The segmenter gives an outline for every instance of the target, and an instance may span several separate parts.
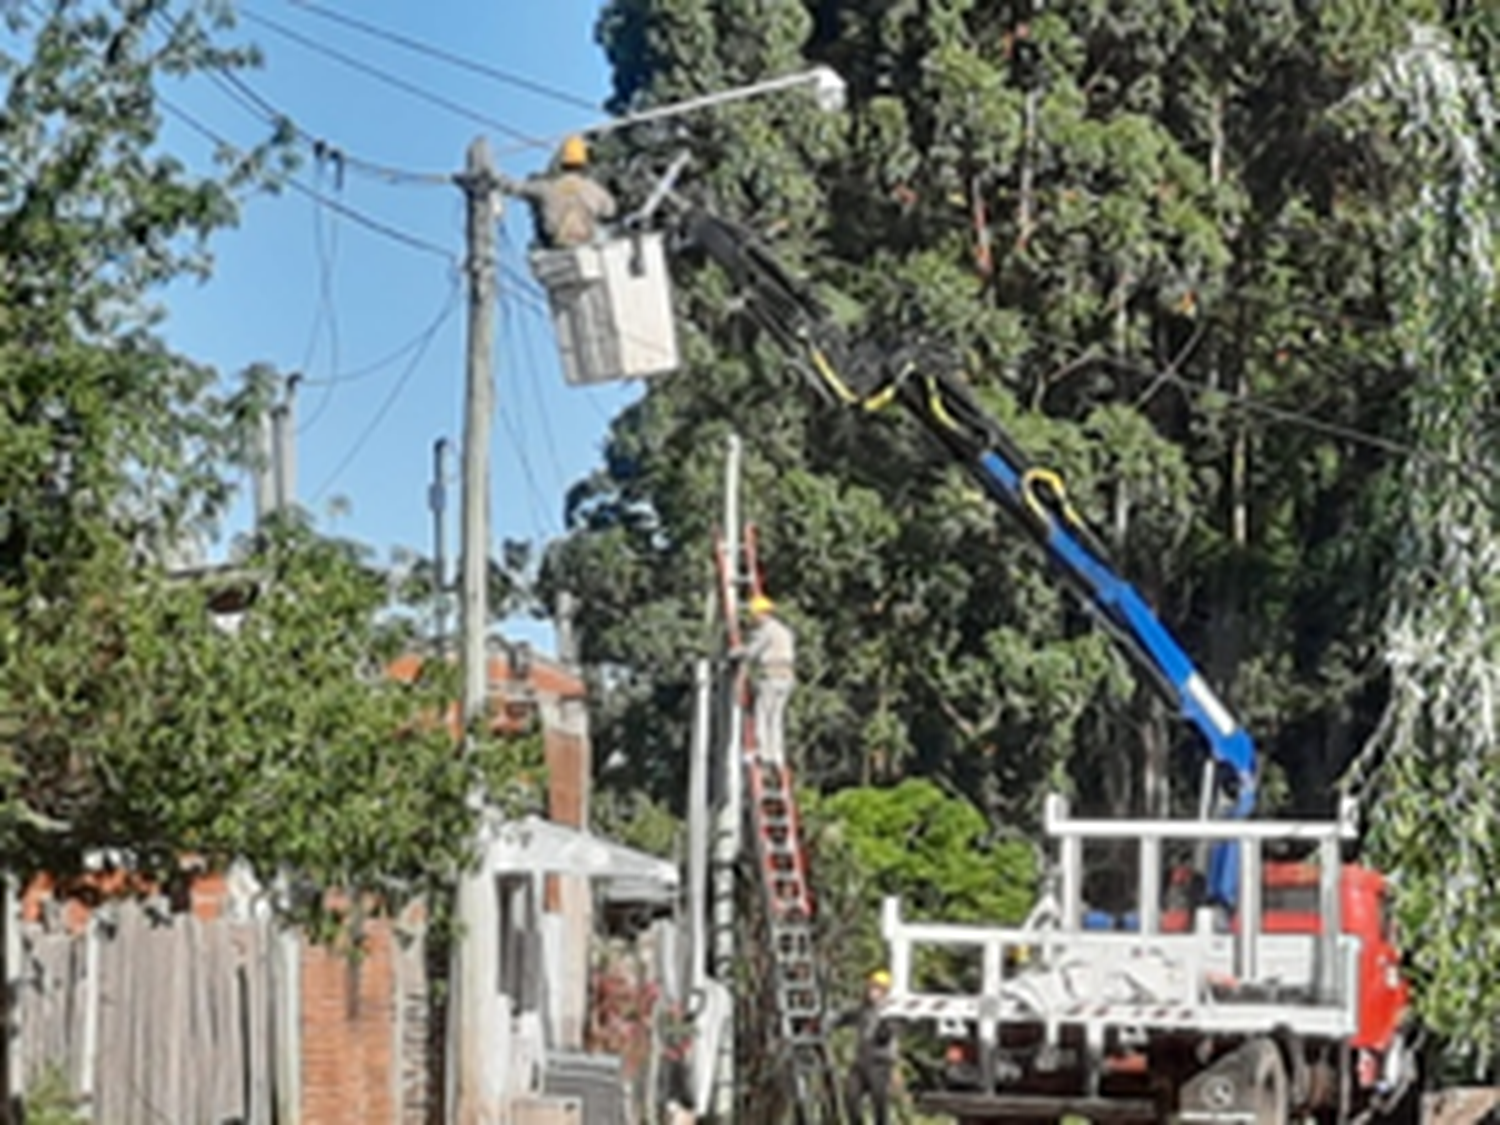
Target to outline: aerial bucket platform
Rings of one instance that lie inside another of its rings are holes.
[[[575,248],[533,250],[528,257],[532,273],[547,294],[565,380],[569,385],[590,385],[656,376],[673,372],[680,363],[663,234],[642,231]]]

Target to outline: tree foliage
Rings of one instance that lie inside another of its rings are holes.
[[[1376,851],[1398,871],[1399,914],[1427,1025],[1457,1041],[1482,1068],[1496,1053],[1500,917],[1493,892],[1500,865],[1492,826],[1497,778],[1496,688],[1500,683],[1500,590],[1495,583],[1500,537],[1494,514],[1494,376],[1497,242],[1494,216],[1500,197],[1494,88],[1448,35],[1420,27],[1365,92],[1360,109],[1395,114],[1406,160],[1427,171],[1398,222],[1404,250],[1394,283],[1400,289],[1402,346],[1415,372],[1404,433],[1416,450],[1404,469],[1395,570],[1384,633],[1393,689],[1374,753],[1384,755],[1374,778]]]
[[[1406,0],[1298,2],[934,0],[926,4],[723,0],[612,0],[599,25],[615,73],[616,109],[637,109],[826,60],[850,82],[849,110],[833,117],[792,96],[758,100],[665,127],[628,131],[615,141],[620,190],[634,190],[628,170],[690,145],[701,199],[762,231],[780,257],[838,300],[854,322],[900,336],[934,335],[958,350],[979,392],[1034,457],[1063,471],[1074,502],[1254,734],[1293,811],[1328,812],[1337,778],[1375,728],[1393,694],[1386,611],[1408,581],[1451,587],[1424,607],[1431,651],[1441,654],[1461,613],[1482,624],[1488,586],[1450,569],[1456,508],[1483,502],[1457,485],[1490,460],[1480,380],[1489,312],[1477,297],[1451,301],[1414,282],[1449,277],[1451,168],[1413,154],[1399,112],[1371,110],[1363,93],[1410,44],[1413,25],[1450,36],[1486,90],[1495,80],[1495,20],[1485,7]],[[619,780],[666,797],[682,790],[668,746],[684,745],[689,656],[716,644],[706,607],[723,438],[732,427],[747,439],[746,504],[758,524],[766,581],[801,634],[804,671],[792,714],[805,777],[822,789],[925,775],[972,796],[992,825],[1033,824],[1043,788],[1071,787],[1084,805],[1122,812],[1142,804],[1148,780],[1175,779],[1176,806],[1192,803],[1193,737],[1166,718],[1010,528],[903,426],[839,417],[817,407],[741,319],[721,274],[681,259],[676,275],[687,362],[615,420],[602,468],[571,496],[571,535],[549,554],[545,585],[581,595],[584,653],[608,673],[603,748],[628,763]],[[1438,812],[1442,752],[1428,744],[1404,761],[1411,827]],[[1435,997],[1480,987],[1444,1024],[1462,1038],[1494,997],[1470,975],[1428,974]],[[1437,913],[1423,936],[1433,963],[1460,964],[1462,944]],[[1411,863],[1421,828],[1387,837],[1392,865]],[[1427,731],[1433,696],[1412,689],[1408,703]],[[1439,901],[1421,892],[1405,899],[1408,914]]]
[[[207,274],[209,236],[235,220],[234,188],[258,182],[283,153],[276,144],[213,177],[195,175],[161,146],[162,77],[241,64],[249,55],[220,47],[221,6],[126,0],[95,4],[55,1],[7,8],[13,50],[0,60],[6,83],[0,135],[0,752],[0,845],[11,869],[71,872],[91,850],[107,848],[152,873],[169,873],[188,851],[217,863],[246,859],[261,873],[356,891],[413,893],[452,876],[463,855],[469,816],[463,795],[493,760],[461,761],[440,719],[451,683],[396,684],[384,673],[400,637],[381,623],[388,587],[349,546],[317,537],[294,521],[253,544],[233,576],[174,573],[174,555],[185,540],[212,533],[228,501],[247,423],[265,403],[228,393],[216,373],[168,350],[158,334],[160,289],[173,279]],[[225,584],[258,593],[233,636],[209,607]]]
[[[1015,839],[997,839],[980,810],[966,798],[946,794],[930,780],[911,778],[889,788],[853,787],[811,802],[807,811],[812,850],[822,892],[819,901],[826,941],[844,952],[835,966],[836,985],[844,994],[857,994],[867,973],[882,962],[879,922],[883,899],[898,895],[906,918],[998,924],[1019,924],[1030,908],[1037,875],[1031,844]]]

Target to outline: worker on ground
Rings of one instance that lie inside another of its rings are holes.
[[[855,1057],[847,1078],[845,1090],[845,1105],[850,1125],[864,1125],[864,1101],[869,1100],[874,1125],[889,1125],[891,1088],[896,1060],[896,1034],[891,1022],[881,1013],[881,1006],[889,993],[891,978],[887,970],[879,969],[869,975],[864,1001],[858,1008],[839,1017],[837,1026],[853,1025],[858,1036]]]
[[[751,599],[750,608],[753,623],[745,655],[752,662],[754,719],[757,751],[763,763],[779,768],[785,765],[785,719],[788,701],[794,686],[795,637],[791,628],[775,614],[773,601],[764,594],[757,594]]]
[[[559,154],[560,174],[529,179],[516,186],[517,193],[531,203],[536,221],[539,243],[549,249],[573,248],[591,243],[598,239],[601,222],[615,217],[617,206],[614,196],[588,173],[589,156],[587,143],[582,136],[573,135],[565,140]]]

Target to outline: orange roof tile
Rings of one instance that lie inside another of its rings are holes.
[[[488,680],[492,689],[501,686],[513,686],[557,699],[583,698],[586,694],[586,688],[582,680],[551,660],[533,654],[530,658],[529,672],[524,680],[517,680],[514,675],[512,662],[503,656],[491,654],[488,664]],[[404,682],[412,682],[429,656],[418,653],[407,653],[397,658],[387,670],[393,677]]]

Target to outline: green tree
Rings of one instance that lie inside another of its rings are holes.
[[[623,110],[828,59],[849,79],[853,103],[842,120],[817,113],[805,99],[768,99],[701,117],[671,133],[626,132],[616,155],[662,155],[686,140],[697,155],[698,191],[722,211],[765,228],[782,259],[850,299],[858,321],[955,344],[983,396],[1036,458],[1059,468],[1126,573],[1207,667],[1290,779],[1292,804],[1326,809],[1331,782],[1377,714],[1382,673],[1371,637],[1388,548],[1389,450],[1348,433],[1392,431],[1406,381],[1386,280],[1399,249],[1389,220],[1409,171],[1370,154],[1335,123],[1337,109],[1428,6],[1421,3],[1258,4],[1054,3],[823,4],[618,0],[600,22]],[[571,535],[548,559],[548,584],[583,594],[585,656],[610,674],[602,742],[630,766],[620,779],[668,797],[682,791],[675,756],[656,748],[683,743],[688,654],[715,643],[705,607],[722,437],[733,426],[748,438],[747,503],[759,526],[767,581],[801,632],[807,674],[793,710],[807,777],[820,787],[933,773],[974,794],[996,823],[1034,814],[1041,789],[1075,782],[1085,803],[1137,808],[1146,781],[1178,775],[1184,805],[1193,788],[1192,735],[1166,720],[1027,547],[905,428],[832,417],[816,407],[735,313],[723,276],[682,261],[677,279],[686,323],[686,371],[659,383],[615,422],[603,470],[574,490]],[[736,32],[752,9],[770,31],[748,40]]]
[[[1459,42],[1430,26],[1418,27],[1363,94],[1359,110],[1393,115],[1403,159],[1424,171],[1398,226],[1403,251],[1392,282],[1399,295],[1401,343],[1414,375],[1407,399],[1405,434],[1416,450],[1402,473],[1398,549],[1383,636],[1392,689],[1374,754],[1383,756],[1376,776],[1361,779],[1372,799],[1375,852],[1395,870],[1399,919],[1426,1024],[1446,1038],[1454,1053],[1483,1072],[1495,1058],[1500,984],[1496,887],[1500,864],[1493,825],[1497,743],[1495,685],[1500,668],[1500,590],[1495,581],[1500,534],[1494,512],[1496,449],[1494,389],[1497,229],[1494,217],[1500,198],[1492,55],[1483,69],[1465,56]]]
[[[286,152],[277,139],[218,178],[196,177],[160,146],[161,78],[247,62],[248,55],[215,46],[222,7],[125,0],[88,7],[56,0],[8,10],[13,50],[4,57],[6,112],[0,115],[0,790],[0,846],[11,869],[69,871],[93,848],[122,849],[147,871],[169,874],[186,850],[216,862],[246,858],[266,877],[283,872],[316,885],[402,898],[450,879],[463,855],[470,817],[462,798],[486,761],[461,762],[440,720],[452,684],[392,682],[385,672],[398,636],[380,623],[388,586],[349,546],[319,538],[293,521],[265,537],[242,559],[240,587],[259,592],[234,637],[208,609],[215,585],[172,575],[169,560],[185,538],[211,533],[230,495],[229,479],[258,395],[228,396],[213,372],[169,351],[158,336],[160,289],[172,280],[208,271],[208,238],[235,219],[233,188],[258,182]]]
[[[617,154],[657,159],[686,141],[699,157],[701,196],[763,231],[780,257],[858,310],[852,319],[908,338],[931,333],[957,348],[982,395],[1035,457],[1064,471],[1075,502],[1253,732],[1294,810],[1327,812],[1335,780],[1372,733],[1387,765],[1370,789],[1377,853],[1393,867],[1426,1015],[1442,1033],[1485,1053],[1494,1038],[1491,687],[1492,312],[1493,97],[1500,26],[1492,5],[1404,0],[1181,0],[931,0],[923,4],[861,0],[613,0],[599,26],[624,110],[828,60],[850,81],[850,110],[835,121],[792,99],[754,103],[675,129],[624,133]],[[815,408],[736,312],[723,276],[679,262],[688,362],[615,422],[603,469],[575,493],[573,534],[549,558],[549,575],[585,597],[584,651],[620,685],[601,736],[632,765],[622,781],[680,793],[667,745],[682,745],[688,654],[715,643],[704,610],[721,438],[732,425],[749,440],[748,503],[760,526],[767,580],[802,633],[807,674],[793,713],[807,777],[820,788],[925,774],[972,795],[995,826],[1027,821],[1042,787],[1073,784],[1083,801],[1120,811],[1140,803],[1148,783],[1176,775],[1179,806],[1191,789],[1190,735],[1168,724],[1024,547],[904,428],[844,419]],[[755,17],[773,30],[761,37],[738,34]]]
[[[997,924],[1019,924],[1032,905],[1038,873],[1031,845],[1015,838],[997,837],[981,811],[969,799],[946,794],[929,780],[909,779],[889,788],[855,787],[811,803],[806,813],[821,893],[825,947],[841,951],[835,965],[838,986],[846,993],[857,993],[866,973],[883,960],[879,923],[882,899],[899,895],[906,918]]]

